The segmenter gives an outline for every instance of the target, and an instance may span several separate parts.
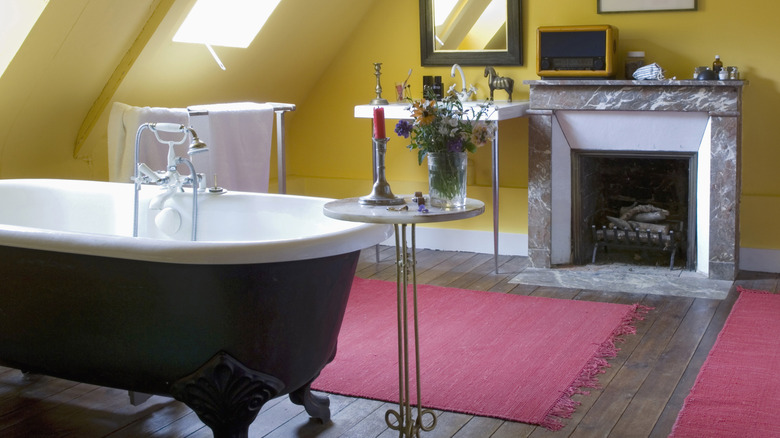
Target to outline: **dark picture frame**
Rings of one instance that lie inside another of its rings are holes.
[[[672,11],[693,11],[697,10],[697,4],[698,0],[597,0],[597,12],[600,14],[628,12],[649,12]]]

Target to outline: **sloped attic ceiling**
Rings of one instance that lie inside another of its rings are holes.
[[[69,0],[51,1],[0,81],[0,177],[50,177],[103,179],[107,177],[105,148],[108,105],[82,148],[81,159],[73,159],[76,136],[88,112],[160,0]],[[255,40],[247,49],[216,48],[228,71],[220,70],[204,46],[172,42],[171,38],[195,0],[175,0],[169,11],[122,80],[111,99],[137,105],[181,107],[194,104],[246,100],[301,103],[330,63],[336,61],[340,48],[376,0],[330,0],[324,3],[305,0],[283,0]]]
[[[114,1],[75,0],[64,2],[51,0],[0,80],[0,144],[0,177],[43,175],[58,173],[51,168],[63,165],[56,162],[68,156],[51,150],[53,144],[62,144],[56,148],[64,147],[65,136],[70,136],[72,141],[84,115],[143,23],[152,0],[128,2]]]

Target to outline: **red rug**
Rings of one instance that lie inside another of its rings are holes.
[[[699,373],[690,393],[685,400],[670,437],[780,437],[780,347],[780,295],[738,288],[740,294]]]
[[[632,322],[648,309],[639,306],[533,297],[420,285],[418,289],[419,305],[422,404],[426,407],[541,425],[554,430],[562,428],[561,418],[568,418],[579,404],[570,398],[584,387],[597,387],[596,377],[608,364],[606,359],[617,354],[614,342],[618,336],[635,332]],[[321,391],[393,402],[399,398],[396,298],[396,284],[392,282],[355,278],[340,334],[337,355],[313,384],[313,388]]]

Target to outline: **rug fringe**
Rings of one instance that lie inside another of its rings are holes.
[[[583,368],[578,376],[567,389],[547,414],[540,426],[555,431],[562,429],[564,425],[561,420],[570,418],[581,403],[572,399],[575,394],[587,395],[591,392],[582,388],[598,389],[600,386],[598,380],[598,374],[603,374],[610,365],[607,360],[616,357],[619,350],[614,343],[624,341],[623,335],[636,334],[635,323],[644,319],[648,312],[654,308],[635,303],[627,312],[620,325],[616,328],[605,342],[601,344],[593,356]]]
[[[745,292],[761,294],[772,294],[772,292],[764,290],[752,289],[748,289],[741,286],[737,286],[737,292],[741,294]]]

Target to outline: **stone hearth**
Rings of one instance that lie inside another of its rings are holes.
[[[698,174],[696,185],[696,271],[713,280],[732,280],[737,276],[739,257],[739,218],[741,119],[741,97],[744,81],[628,81],[606,80],[541,80],[524,82],[530,86],[528,225],[530,264],[535,268],[549,268],[572,263],[571,153],[573,149],[593,151],[639,151],[643,153],[685,152],[695,154]]]

